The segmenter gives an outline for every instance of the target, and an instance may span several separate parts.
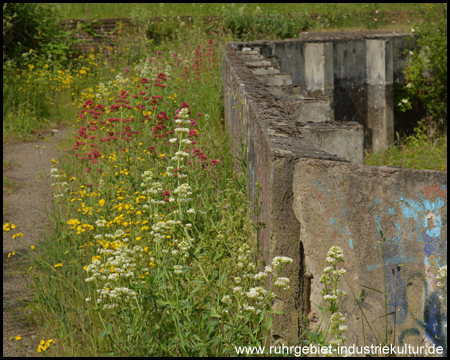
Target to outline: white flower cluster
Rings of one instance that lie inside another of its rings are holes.
[[[52,178],[57,178],[59,177],[59,173],[57,168],[52,168],[50,172],[51,175],[49,176]]]
[[[232,300],[230,296],[228,295],[226,295],[220,300],[224,303],[228,305],[230,305],[232,302]]]
[[[108,98],[111,93],[109,90],[108,86],[107,88],[103,83],[100,83],[98,86],[98,92],[96,95],[97,98],[100,99],[104,99]]]
[[[272,261],[272,268],[277,272],[277,276],[278,275],[284,265],[286,265],[292,263],[293,260],[291,258],[285,257],[275,257]]]
[[[320,283],[324,284],[325,288],[319,292],[323,295],[325,302],[329,302],[332,304],[336,304],[336,301],[339,301],[342,297],[347,296],[347,293],[344,291],[336,289],[330,290],[329,286],[332,282],[336,285],[331,287],[331,288],[335,287],[339,281],[339,278],[347,272],[343,269],[337,269],[337,265],[341,262],[345,262],[342,249],[337,246],[332,246],[328,252],[326,261],[332,265],[324,269],[324,273],[320,279]]]
[[[178,195],[177,203],[185,203],[193,200],[191,199],[193,198],[189,198],[190,195],[192,195],[192,190],[189,184],[185,183],[179,186],[174,190],[174,194]]]
[[[188,120],[189,118],[189,110],[187,108],[183,108],[178,114],[178,117],[183,120]]]
[[[446,290],[447,284],[447,265],[441,267],[438,271],[438,275],[436,277],[437,283],[437,287],[442,291],[444,295],[439,295],[439,299],[445,310],[447,310],[447,300],[446,302],[447,296],[447,288]],[[446,329],[446,324],[445,327]]]
[[[97,290],[98,297],[96,302],[97,304],[102,303],[106,300],[114,301],[111,303],[103,305],[103,310],[107,310],[112,309],[118,306],[118,303],[124,302],[128,302],[132,299],[136,297],[136,292],[126,287],[116,287],[112,290],[107,288]]]
[[[345,262],[345,260],[343,256],[343,252],[341,248],[337,246],[332,246],[329,251],[327,255],[326,261],[331,265],[335,266],[340,262]]]
[[[153,236],[153,242],[157,242],[166,238],[166,235],[164,235],[170,227],[169,223],[162,221],[160,221],[155,224],[151,226],[152,230],[150,233],[151,236]]]
[[[330,321],[330,333],[331,335],[335,335],[336,337],[335,339],[330,341],[330,344],[335,347],[342,345],[343,345],[346,339],[344,335],[343,335],[347,330],[347,326],[343,325],[345,321],[345,317],[339,312],[336,312],[331,316]]]
[[[95,223],[97,227],[106,227],[107,221],[103,219],[97,219]]]
[[[182,272],[183,266],[179,265],[174,265],[174,273],[178,275],[180,275]]]
[[[289,282],[290,284],[290,280],[287,278],[283,277],[279,277],[275,280],[274,285],[274,286],[282,288],[285,290],[289,289],[290,287]]]
[[[438,281],[437,286],[442,290],[444,290],[446,285],[447,275],[447,265],[446,265],[444,266],[443,266],[439,269],[438,274],[436,277],[436,278]]]
[[[61,191],[64,192],[68,192],[69,190],[69,184],[66,182],[60,182],[56,181],[50,185],[52,186],[50,187],[58,187],[60,192]],[[60,177],[59,172],[57,168],[52,168],[50,172],[50,177],[56,179]],[[60,194],[54,194],[54,198],[57,198],[62,197],[65,195],[62,193],[58,193]]]
[[[190,129],[188,128],[177,128],[173,131],[176,133],[189,133]]]
[[[182,161],[188,158],[191,155],[187,152],[181,151],[177,151],[173,157],[170,159],[173,161]],[[176,128],[175,131],[177,130]]]

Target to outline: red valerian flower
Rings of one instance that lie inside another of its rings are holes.
[[[212,159],[211,162],[212,165],[217,165],[218,164],[218,160],[214,159]]]

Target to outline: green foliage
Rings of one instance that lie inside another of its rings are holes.
[[[131,13],[131,19],[132,23],[136,26],[140,35],[145,37],[155,45],[160,45],[164,41],[169,41],[173,39],[175,34],[175,31],[177,27],[177,19],[173,17],[168,18],[164,17],[159,20],[154,20],[150,14],[144,11],[139,7],[134,7]]]
[[[436,122],[441,122],[445,127],[447,123],[447,4],[439,3],[419,5],[419,10],[422,16],[422,21],[413,26],[411,30],[415,36],[415,43],[410,55],[410,62],[404,71],[407,83],[405,89],[409,95],[409,99],[419,98],[424,104],[426,108],[427,115],[433,117]]]
[[[249,12],[245,3],[236,10],[234,3],[224,8],[223,14],[224,18],[224,24],[225,30],[231,32],[234,40],[249,41],[257,39],[279,39],[294,38],[298,37],[301,32],[311,30],[313,25],[309,15],[295,14],[286,15],[277,13],[263,13],[261,8],[257,7],[253,12]]]
[[[67,65],[72,47],[73,43],[72,39],[67,32],[63,31],[60,25],[60,21],[57,13],[53,7],[47,4],[37,3],[5,3],[3,6],[3,64],[6,61],[14,61],[17,66],[21,66],[28,61],[27,54],[31,50],[62,65]]]

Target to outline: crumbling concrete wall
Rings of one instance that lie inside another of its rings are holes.
[[[387,294],[388,329],[396,332],[396,343],[401,346],[408,344],[419,346],[428,343],[446,348],[447,339],[444,330],[447,320],[438,297],[439,293],[435,278],[440,267],[447,264],[447,174],[443,172],[381,167],[368,167],[329,161],[302,159],[296,165],[294,176],[294,211],[301,225],[300,240],[305,250],[305,268],[312,274],[310,303],[323,304],[323,299],[319,292],[323,287],[319,280],[327,264],[324,256],[334,244],[342,248],[346,260],[343,267],[347,270],[346,279],[342,278],[338,288],[348,293],[341,303],[341,313],[346,314],[348,329],[348,344],[364,345],[362,322],[363,315],[353,295],[360,299],[361,290],[365,290],[365,297],[362,303],[362,310],[375,334],[364,324],[367,344],[379,344],[378,330],[384,335],[385,303],[383,294],[370,290],[364,286],[384,292],[385,277]],[[311,319],[317,319],[319,310],[312,305]],[[384,234],[386,241],[381,240],[380,229]]]
[[[267,42],[233,43],[227,47],[223,70],[225,106],[225,123],[233,139],[233,154],[247,162],[249,201],[263,206],[258,220],[266,225],[257,232],[264,260],[269,263],[275,256],[288,256],[294,258],[294,264],[287,269],[285,275],[291,278],[293,286],[275,301],[274,308],[286,312],[281,316],[277,316],[272,330],[273,340],[282,339],[295,343],[306,328],[305,317],[314,322],[316,311],[312,303],[321,303],[319,279],[323,271],[327,251],[333,245],[341,245],[347,258],[348,282],[358,298],[361,291],[360,284],[384,291],[384,275],[386,274],[389,312],[397,311],[389,316],[389,324],[396,327],[396,343],[412,344],[424,340],[440,344],[447,338],[442,331],[446,318],[437,302],[434,277],[438,268],[446,264],[446,223],[447,209],[446,186],[447,173],[363,166],[363,139],[362,126],[358,123],[335,121],[327,116],[331,104],[324,91],[292,83],[295,77],[288,72],[298,49],[300,56],[307,50],[292,40],[292,47],[285,48],[289,66],[283,69],[270,56],[272,49]],[[343,304],[343,312],[348,319],[349,331],[348,336],[352,343],[362,344],[360,311],[350,294]],[[384,315],[383,298],[367,289],[363,309],[369,311],[374,331],[384,331],[382,321],[375,319]],[[382,244],[383,257],[377,248],[380,228],[388,240]],[[369,334],[366,326],[367,342],[377,344],[374,334]],[[329,50],[329,45],[310,49],[312,53]],[[278,84],[270,78],[279,78],[282,73],[285,83]],[[342,288],[351,294],[345,283]],[[245,154],[240,152],[242,142]],[[258,193],[258,183],[263,189]],[[271,67],[267,62],[271,58]]]
[[[412,39],[409,33],[378,32],[315,32],[302,33],[301,38],[282,41],[257,41],[250,43],[233,43],[239,48],[251,46],[273,64],[278,65],[282,73],[291,74],[293,85],[305,85],[308,91],[325,96],[329,99],[333,120],[358,122],[364,126],[366,147],[381,150],[393,145],[394,133],[394,82],[404,83],[403,71],[407,60],[405,51],[411,44]]]
[[[272,330],[275,337],[280,336],[291,341],[296,341],[300,335],[300,330],[306,326],[303,316],[307,311],[305,298],[306,292],[303,275],[305,271],[303,263],[298,260],[303,258],[301,244],[298,240],[300,235],[300,225],[293,211],[293,175],[296,163],[302,157],[326,160],[347,161],[310,146],[290,120],[284,110],[245,64],[240,55],[229,48],[225,56],[223,74],[225,109],[225,123],[231,134],[233,141],[233,153],[235,157],[242,158],[247,162],[248,192],[249,201],[253,204],[262,205],[262,211],[257,221],[263,222],[266,226],[257,233],[264,259],[268,264],[275,256],[282,255],[289,256],[297,260],[288,270],[287,274],[292,280],[292,287],[276,301],[275,308],[282,309],[287,314],[277,317]],[[241,142],[245,143],[245,154],[241,154]],[[262,193],[258,195],[257,184],[261,185]],[[240,170],[237,164],[235,170]]]

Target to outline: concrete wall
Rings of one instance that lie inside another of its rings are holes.
[[[346,282],[343,278],[338,288],[350,294],[342,302],[341,312],[346,315],[348,328],[348,344],[363,345],[362,313],[351,293],[358,298],[363,288],[366,293],[362,308],[371,326],[384,334],[384,295],[364,288],[360,285],[384,291],[384,276],[386,276],[388,300],[388,328],[396,331],[396,343],[400,345],[409,344],[417,346],[433,343],[446,348],[447,337],[443,327],[448,321],[438,298],[439,294],[435,279],[439,267],[447,264],[447,173],[382,167],[367,167],[330,161],[302,159],[296,165],[294,176],[294,212],[301,225],[300,240],[305,250],[305,268],[312,274],[310,303],[322,304],[323,300],[319,292],[323,287],[319,280],[324,268],[328,266],[324,256],[333,244],[342,248],[346,260],[343,267],[347,270]],[[365,322],[366,342],[379,344]],[[311,319],[317,319],[319,310],[312,305]],[[386,242],[381,240],[379,229],[385,234]]]
[[[264,258],[268,263],[277,255],[287,255],[297,260],[289,269],[287,274],[292,280],[292,287],[276,301],[275,308],[284,309],[286,315],[278,316],[272,328],[274,337],[280,336],[294,342],[300,335],[300,330],[306,326],[302,317],[306,312],[306,293],[303,275],[305,271],[303,263],[299,259],[303,258],[301,244],[298,240],[300,233],[300,225],[293,212],[293,176],[295,165],[301,157],[327,160],[346,161],[309,145],[288,117],[285,111],[262,83],[253,75],[237,52],[227,49],[223,71],[225,110],[225,123],[233,139],[233,154],[237,157],[242,157],[240,150],[241,140],[245,145],[245,158],[247,162],[248,190],[249,202],[262,204],[262,212],[258,220],[264,222],[265,226],[258,234]],[[257,184],[261,184],[263,191],[257,199]],[[237,165],[235,170],[240,170]]]
[[[406,63],[405,51],[410,44],[411,38],[409,33],[377,32],[337,32],[303,33],[299,39],[280,41],[261,41],[249,43],[234,43],[239,48],[249,46],[259,50],[262,55],[280,67],[281,72],[292,74],[292,84],[305,85],[308,90],[327,97],[330,103],[332,114],[332,120],[355,121],[364,126],[366,146],[378,150],[384,149],[393,144],[394,134],[394,122],[393,118],[394,104],[394,82],[404,82],[403,70]]]
[[[323,270],[327,251],[333,245],[342,246],[346,257],[347,278],[356,296],[361,293],[361,284],[384,291],[384,273],[387,279],[389,313],[397,309],[394,315],[389,315],[389,325],[396,327],[396,343],[414,344],[423,340],[442,345],[446,337],[442,330],[447,318],[437,301],[436,285],[434,278],[438,268],[446,264],[446,226],[447,206],[446,189],[447,173],[380,167],[363,167],[361,159],[363,155],[363,129],[361,124],[327,120],[326,112],[316,111],[305,117],[294,105],[307,103],[323,110],[325,95],[323,91],[299,85],[269,85],[254,74],[256,66],[269,66],[261,60],[270,57],[271,48],[266,41],[245,44],[235,43],[228,46],[224,60],[223,75],[225,106],[225,123],[233,139],[233,154],[238,157],[244,156],[247,162],[249,200],[263,205],[259,220],[266,224],[258,234],[264,260],[269,262],[276,256],[290,256],[295,261],[286,271],[293,285],[274,302],[274,309],[285,311],[285,315],[277,316],[272,329],[273,340],[297,341],[306,325],[304,317],[314,322],[317,312],[312,303],[322,304],[319,280]],[[350,343],[361,344],[361,315],[355,301],[349,295],[343,304],[343,311],[348,320]],[[376,331],[384,331],[383,322],[376,318],[384,316],[383,298],[378,293],[367,290],[363,308]],[[292,46],[284,49],[286,55],[295,56],[295,49],[305,52],[304,48],[292,41]],[[384,260],[378,247],[379,229],[383,230],[387,239],[383,246]],[[329,51],[330,45],[309,48],[310,56],[318,51]],[[366,325],[367,342],[378,344]],[[373,67],[373,78],[378,80],[383,68]],[[383,49],[385,40],[368,45]],[[317,84],[326,84],[326,80],[312,77]],[[241,141],[245,146],[245,155],[239,152]],[[280,66],[280,72],[287,69],[272,61],[273,67]],[[262,185],[262,191],[258,198],[257,184]],[[326,61],[316,66],[324,68],[328,66]],[[352,294],[344,282],[341,288]],[[263,75],[269,78],[277,73]]]

